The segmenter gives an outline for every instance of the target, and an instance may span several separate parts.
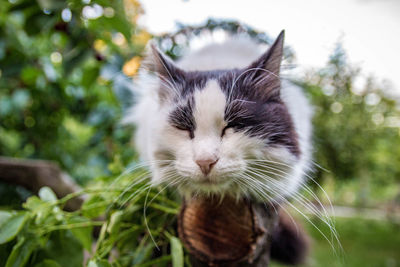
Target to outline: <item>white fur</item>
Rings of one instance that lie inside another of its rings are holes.
[[[311,150],[311,122],[312,110],[300,88],[286,81],[282,82],[281,95],[289,110],[299,137],[301,155],[298,160],[285,148],[265,148],[263,141],[256,138],[250,138],[246,134],[229,129],[221,139],[221,131],[226,125],[224,118],[224,112],[226,103],[225,96],[216,81],[209,81],[204,89],[195,92],[195,109],[193,114],[196,122],[195,139],[190,139],[187,132],[176,129],[168,123],[168,114],[174,107],[173,103],[160,103],[157,92],[159,85],[156,77],[143,72],[136,81],[137,95],[138,102],[127,115],[124,122],[133,123],[137,126],[136,139],[136,146],[143,161],[150,162],[154,181],[162,181],[167,174],[166,169],[161,168],[153,161],[160,160],[172,160],[174,172],[182,178],[191,181],[183,185],[181,189],[192,191],[201,190],[212,192],[241,191],[229,177],[245,173],[247,164],[245,158],[273,160],[293,167],[282,168],[281,164],[274,166],[290,174],[286,177],[285,189],[282,195],[289,195],[296,191],[304,178],[304,173],[309,169]],[[222,44],[212,44],[202,49],[188,54],[177,63],[183,70],[205,70],[239,68],[245,67],[258,58],[262,52],[257,44],[248,39],[234,38]],[[208,157],[216,157],[220,159],[206,178],[194,161]],[[282,178],[278,175],[272,176],[278,180]],[[266,182],[261,179],[255,178],[260,183]],[[205,179],[212,183],[203,184]]]
[[[194,70],[203,71],[208,70],[225,69],[240,68],[245,67],[260,56],[260,52],[267,49],[261,49],[261,46],[243,36],[236,36],[222,43],[212,43],[198,50],[188,54],[177,62],[178,65],[185,70],[193,71]]]
[[[221,131],[226,125],[224,118],[224,114],[226,103],[226,99],[225,95],[221,90],[217,82],[213,80],[210,80],[203,90],[196,91],[194,97],[196,105],[193,113],[196,124],[196,129],[194,133],[193,148],[195,160],[213,158],[218,158],[219,151],[218,147],[221,142]]]

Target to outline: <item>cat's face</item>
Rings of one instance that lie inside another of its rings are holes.
[[[153,175],[155,181],[168,183],[179,188],[183,193],[190,194],[214,193],[221,194],[229,193],[236,196],[244,194],[257,194],[257,186],[261,183],[265,186],[269,182],[272,188],[274,181],[281,180],[279,170],[283,173],[289,171],[288,167],[298,159],[300,153],[296,135],[291,118],[285,105],[280,98],[280,88],[279,71],[282,52],[283,37],[281,35],[273,46],[261,58],[245,69],[211,71],[207,72],[184,72],[154,49],[153,68],[159,76],[161,85],[158,92],[160,104],[160,124],[153,125],[155,148],[154,152]],[[268,164],[272,169],[265,168]]]

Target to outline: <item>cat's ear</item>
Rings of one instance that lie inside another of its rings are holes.
[[[280,92],[280,78],[279,76],[281,63],[283,54],[284,34],[284,30],[283,30],[269,49],[258,59],[249,66],[246,70],[251,79],[253,84],[254,90],[260,90],[258,93],[262,96],[270,99],[273,98],[279,98]]]
[[[166,79],[173,80],[180,77],[179,76],[183,75],[183,71],[176,66],[172,60],[171,60],[158,49],[154,43],[150,43],[148,49],[147,56],[144,63],[147,68],[151,71]]]
[[[185,72],[175,65],[175,63],[171,60],[158,49],[152,42],[150,44],[147,50],[147,55],[144,61],[144,66],[147,70],[156,74],[160,78],[161,84],[159,90],[159,94],[161,101],[169,98],[178,92],[179,81],[184,80]]]

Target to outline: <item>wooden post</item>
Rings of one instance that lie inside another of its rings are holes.
[[[271,235],[278,222],[278,216],[272,206],[268,207],[263,204],[253,203],[247,200],[237,200],[227,197],[223,199],[209,198],[199,198],[184,202],[178,218],[178,229],[180,238],[191,255],[191,262],[194,267],[213,266],[219,266],[242,267],[251,266],[264,267],[268,266],[270,255],[269,256]]]
[[[0,180],[10,184],[19,185],[27,189],[36,194],[42,186],[47,186],[51,188],[59,198],[66,196],[68,194],[79,191],[80,187],[65,173],[63,173],[57,164],[51,161],[18,159],[5,157],[0,157]],[[79,209],[83,202],[83,197],[78,197],[68,201],[65,206],[65,209],[72,211]]]

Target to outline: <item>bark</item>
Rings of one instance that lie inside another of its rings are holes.
[[[66,173],[62,172],[58,165],[54,162],[41,160],[33,160],[19,159],[4,157],[0,157],[0,181],[21,186],[36,194],[42,186],[47,186],[51,188],[59,198],[66,196],[68,194],[79,191],[81,189]],[[66,204],[64,209],[72,211],[79,209],[83,202],[83,197],[79,197],[69,200]]]
[[[251,266],[264,267],[268,266],[270,255],[270,251],[271,235],[278,222],[278,217],[273,207],[251,202],[243,199],[238,201],[230,198],[224,198],[223,200],[210,198],[199,198],[193,200],[184,202],[178,220],[178,229],[180,237],[191,256],[191,262],[194,267],[213,266],[219,266],[242,267]]]

